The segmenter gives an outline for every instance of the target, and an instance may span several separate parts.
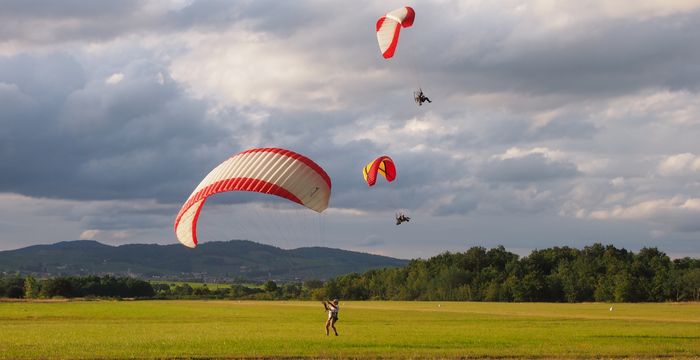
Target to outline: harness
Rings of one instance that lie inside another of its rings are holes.
[[[329,317],[332,318],[337,321],[338,319],[339,306],[333,306],[328,309],[329,311]]]

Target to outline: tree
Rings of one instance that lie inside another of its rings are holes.
[[[50,298],[58,296],[67,298],[74,297],[74,288],[72,283],[69,278],[63,277],[57,277],[59,278],[50,279],[46,279],[42,287],[42,295],[45,297]]]
[[[291,283],[293,284],[287,284],[282,287],[282,297],[286,299],[296,299],[300,297],[302,293],[302,288],[301,284]]]
[[[263,287],[266,292],[276,292],[278,288],[277,284],[272,280],[267,280],[269,281],[266,281]]]
[[[18,276],[11,276],[13,277],[0,278],[0,297],[18,298],[22,298],[24,295],[24,279]]]
[[[209,296],[211,293],[207,285],[205,284],[204,284],[201,286],[193,289],[193,295],[198,296]]]
[[[664,253],[655,248],[642,248],[639,253],[635,256],[632,265],[632,274],[636,279],[639,286],[639,290],[635,297],[637,301],[663,301],[671,296],[671,291],[669,287],[669,272],[671,264],[670,258]]]
[[[304,287],[310,290],[317,289],[323,287],[323,281],[319,280],[309,280],[305,282],[304,281],[303,287]]]
[[[24,283],[24,298],[27,299],[32,299],[38,297],[39,293],[39,287],[37,281],[30,275],[29,275],[25,278]]]
[[[680,280],[683,291],[687,300],[700,301],[700,268],[696,268],[688,271],[682,276]]]
[[[177,285],[173,291],[173,293],[177,296],[189,296],[193,294],[194,289],[189,284],[185,283],[181,285]]]
[[[634,295],[633,284],[632,277],[626,272],[622,272],[614,276],[613,301],[618,302],[639,301]]]

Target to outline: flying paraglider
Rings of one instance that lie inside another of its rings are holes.
[[[376,25],[376,34],[380,50],[384,58],[388,59],[393,57],[398,44],[401,28],[412,27],[415,17],[415,11],[410,7],[406,6],[392,11],[379,18]],[[414,94],[414,99],[419,107],[425,102],[431,103],[432,101],[425,95],[420,87]]]
[[[366,165],[363,169],[363,176],[369,187],[374,186],[377,180],[379,173],[389,182],[396,180],[396,169],[393,160],[388,156],[381,156]],[[395,215],[396,225],[400,225],[401,223],[410,221],[410,217],[406,216],[403,212],[400,212]]]
[[[174,225],[174,230],[178,239],[183,245],[193,248],[197,245],[197,223],[202,207],[209,196],[222,192],[235,191],[245,191],[269,194],[278,196],[300,204],[310,209],[320,213],[328,207],[331,191],[331,180],[325,171],[317,164],[310,159],[293,151],[277,148],[254,148],[235,155],[224,161],[210,172],[198,185],[183,205],[176,217]]]
[[[410,7],[402,7],[392,11],[379,18],[376,24],[376,33],[379,47],[383,57],[387,59],[393,57],[395,51],[398,43],[400,31],[402,27],[405,28],[412,26],[415,16],[414,10]]]
[[[363,169],[363,175],[365,180],[370,187],[376,183],[377,178],[377,174],[382,174],[388,182],[392,182],[396,177],[396,169],[393,160],[388,156],[381,156],[367,164]]]
[[[399,225],[404,222],[408,222],[410,221],[410,217],[407,216],[403,213],[397,213],[396,216],[396,225]]]
[[[418,91],[415,91],[414,94],[414,99],[418,105],[419,106],[420,106],[425,102],[432,103],[432,102],[428,97],[424,95],[423,91],[419,87]]]

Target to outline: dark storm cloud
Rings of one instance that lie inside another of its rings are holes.
[[[0,57],[0,83],[17,87],[18,91],[22,94],[42,102],[49,106],[59,106],[69,94],[83,86],[86,81],[86,75],[83,68],[72,56],[60,53],[44,57],[36,57],[29,55],[20,55],[12,57]]]
[[[560,116],[548,122],[542,126],[533,126],[533,121],[529,118],[505,117],[491,120],[485,123],[483,136],[480,140],[481,146],[501,144],[507,144],[536,143],[546,141],[567,139],[578,140],[591,140],[596,134],[600,132],[600,128],[589,121],[578,116],[578,115],[564,117]]]
[[[700,224],[697,220],[697,214],[686,215],[675,227],[674,230],[687,233],[695,233],[700,232]]]
[[[88,229],[112,230],[137,229],[166,228],[172,225],[174,214],[177,214],[179,207],[156,208],[136,209],[132,207],[128,207],[111,204],[95,209],[93,211],[85,214],[81,214],[80,219],[81,223]]]
[[[328,3],[320,3],[310,7],[308,1],[296,1],[292,2],[268,0],[258,1],[241,1],[235,2],[220,0],[194,1],[181,9],[171,11],[165,16],[167,23],[176,28],[183,29],[188,28],[209,29],[214,30],[229,27],[233,24],[240,22],[244,22],[253,30],[271,33],[284,37],[304,27],[308,27],[312,23],[320,21],[327,21],[327,15],[335,5]]]
[[[3,141],[0,156],[0,192],[13,192],[29,196],[74,199],[111,199],[150,198],[165,202],[182,201],[194,187],[202,173],[214,165],[211,154],[226,144],[227,131],[207,121],[207,104],[187,97],[177,83],[170,79],[166,69],[148,62],[135,61],[124,68],[122,82],[108,85],[103,78],[91,78],[74,59],[64,55],[49,55],[44,57],[20,56],[0,59],[0,83],[6,91],[0,91],[0,103],[5,105],[0,115],[0,137]]]
[[[57,43],[86,40],[91,41],[107,41],[120,37],[134,34],[172,32],[191,30],[218,32],[239,25],[254,31],[271,34],[285,38],[295,33],[320,24],[327,24],[334,21],[330,15],[338,12],[338,4],[328,3],[261,1],[235,1],[211,0],[195,1],[181,8],[168,9],[166,2],[118,1],[104,1],[88,2],[80,0],[56,1],[37,0],[23,1],[9,0],[0,2],[0,42],[9,41],[48,45]]]
[[[63,0],[59,2],[44,0],[2,0],[0,4],[3,10],[1,17],[6,18],[28,17],[37,18],[85,18],[123,16],[134,12],[138,7],[141,2],[135,0],[101,1],[96,2],[79,0]]]
[[[380,236],[376,235],[370,235],[359,243],[358,245],[360,246],[369,247],[374,247],[381,246],[386,244],[386,240]]]
[[[535,182],[548,181],[574,177],[580,175],[575,164],[561,161],[552,161],[546,158],[544,155],[535,153],[521,157],[498,160],[492,160],[483,167],[480,172],[480,177],[487,181],[494,182]]]
[[[63,2],[45,1],[4,1],[0,15],[0,40],[51,43],[89,39],[109,40],[120,36],[145,32],[154,34],[193,29],[218,32],[239,24],[258,32],[282,38],[301,33],[295,40],[297,44],[316,54],[321,61],[351,59],[346,65],[363,68],[391,65],[404,79],[420,76],[429,87],[439,87],[438,94],[445,96],[456,93],[517,92],[528,94],[574,94],[570,101],[580,100],[580,96],[596,98],[649,88],[689,89],[696,92],[700,85],[700,75],[695,64],[700,62],[700,40],[700,11],[644,19],[603,17],[560,29],[544,31],[538,26],[486,5],[469,10],[460,9],[459,3],[416,3],[417,18],[415,26],[404,31],[396,59],[386,61],[378,57],[372,25],[385,9],[372,3],[360,4],[349,9],[336,3],[312,2],[249,1],[231,2],[219,0],[196,1],[176,10],[136,1],[111,1],[89,2],[72,0]]]
[[[87,40],[109,40],[124,34],[138,32],[146,28],[152,27],[158,23],[154,18],[146,16],[142,13],[142,2],[130,0],[122,1],[83,1],[79,0],[57,1],[34,0],[24,1],[7,0],[0,2],[0,43],[8,41],[50,45],[66,41]]]
[[[649,88],[688,89],[696,92],[700,87],[700,75],[696,65],[700,60],[700,10],[688,13],[678,14],[641,20],[634,18],[620,19],[602,18],[552,31],[545,31],[532,24],[519,24],[519,19],[498,20],[479,13],[467,14],[467,18],[458,18],[451,21],[431,22],[431,31],[417,33],[423,68],[430,69],[433,80],[450,88],[451,92],[517,92],[525,94],[576,94],[572,101],[588,98],[598,98],[627,93]],[[442,41],[429,41],[440,37]]]
[[[457,189],[454,196],[448,204],[442,205],[435,210],[434,214],[439,216],[456,215],[465,215],[470,213],[477,209],[480,199],[472,190],[466,189]]]

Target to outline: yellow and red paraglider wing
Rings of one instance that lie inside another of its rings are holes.
[[[380,50],[384,58],[389,58],[393,57],[399,39],[400,29],[412,26],[415,16],[414,10],[410,7],[404,7],[394,10],[379,18],[376,24],[376,30],[377,38]]]
[[[363,172],[364,178],[368,185],[369,186],[373,186],[376,182],[378,173],[385,177],[388,182],[392,182],[396,177],[396,169],[393,161],[390,157],[386,156],[382,156],[369,163],[364,167]]]
[[[240,153],[226,160],[211,171],[198,185],[181,208],[175,220],[174,229],[178,240],[184,245],[194,248],[197,244],[196,227],[201,208],[208,197],[217,193],[231,191],[249,191],[274,195],[291,200],[319,213],[327,208],[331,191],[331,179],[322,168],[307,157],[288,150],[276,148],[255,148]]]

